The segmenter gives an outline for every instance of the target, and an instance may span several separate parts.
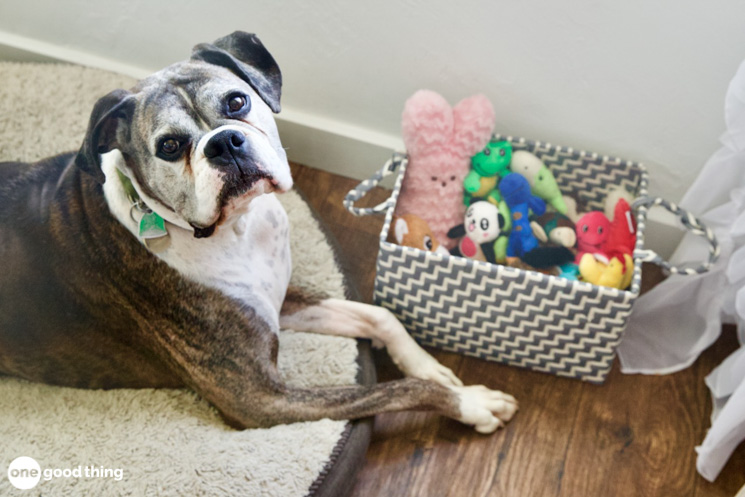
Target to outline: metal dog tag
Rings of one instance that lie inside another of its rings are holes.
[[[171,241],[171,237],[167,235],[157,238],[144,239],[143,242],[148,249],[150,251],[155,254],[162,253],[170,247]]]

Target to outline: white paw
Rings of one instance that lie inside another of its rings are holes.
[[[518,406],[514,397],[499,391],[492,390],[480,385],[461,387],[450,387],[458,396],[460,400],[459,406],[461,415],[457,419],[462,423],[473,426],[477,432],[487,434],[495,431],[511,419],[517,410]]]
[[[462,381],[453,373],[451,369],[441,364],[407,335],[406,338],[395,344],[392,343],[388,345],[388,352],[394,362],[406,376],[432,381],[445,386],[463,386]]]

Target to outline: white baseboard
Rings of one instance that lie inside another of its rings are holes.
[[[336,121],[321,118],[288,109],[284,109],[277,119],[280,134],[290,160],[340,175],[361,180],[369,178],[376,171],[382,168],[393,152],[404,150],[403,142],[399,138],[382,134],[363,128]]]

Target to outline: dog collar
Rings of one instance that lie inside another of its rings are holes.
[[[136,190],[131,180],[118,169],[117,170],[118,176],[125,193],[130,201],[132,205],[130,212],[131,218],[137,222],[132,214],[132,210],[136,209],[143,214],[139,222],[138,232],[138,236],[148,248],[154,251],[161,251],[168,247],[169,234],[166,228],[165,220],[146,205]]]

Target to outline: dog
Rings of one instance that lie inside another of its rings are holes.
[[[293,181],[272,113],[280,112],[282,77],[277,63],[255,35],[237,31],[210,44],[195,45],[190,58],[147,77],[130,90],[114,90],[95,103],[81,149],[32,164],[0,163],[0,373],[38,382],[84,388],[189,387],[215,406],[229,425],[242,429],[325,418],[354,419],[388,411],[411,409],[433,410],[489,434],[509,421],[518,407],[512,396],[480,386],[467,386],[418,345],[389,311],[371,305],[311,295],[289,286],[291,267],[288,218],[275,195],[291,189]],[[279,328],[371,339],[384,346],[406,378],[375,385],[304,389],[289,387],[281,378],[276,367]]]

